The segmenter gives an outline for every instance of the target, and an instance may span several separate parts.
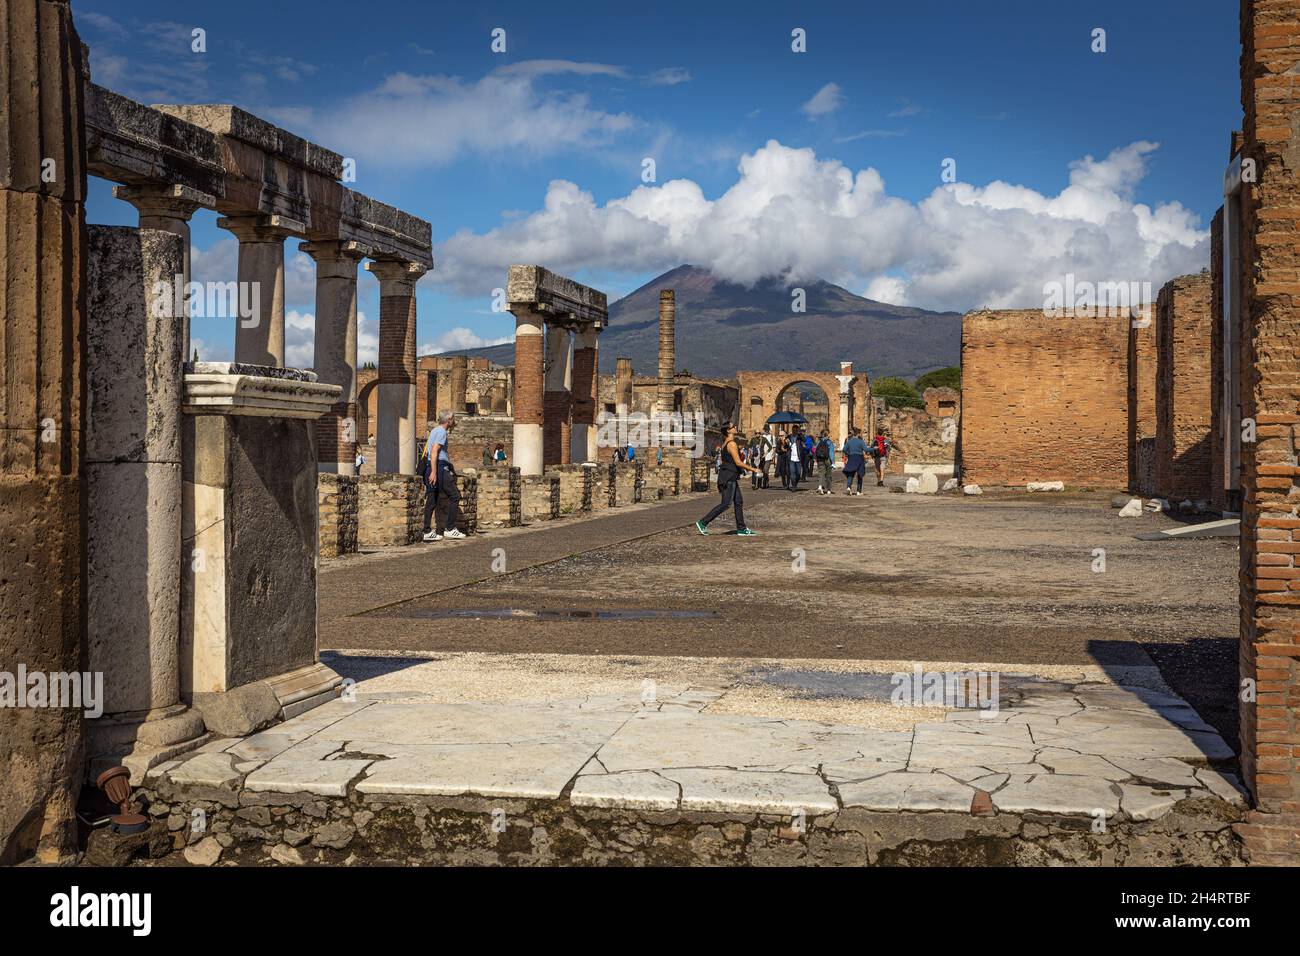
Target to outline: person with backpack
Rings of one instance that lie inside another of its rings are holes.
[[[861,436],[861,428],[854,427],[850,436],[845,442],[841,451],[844,458],[843,473],[846,480],[846,494],[851,495],[855,494],[853,487],[855,475],[857,480],[857,496],[862,494],[862,484],[868,450],[867,444]]]
[[[743,500],[739,480],[742,471],[753,472],[758,470],[743,462],[737,444],[735,423],[728,422],[724,428],[724,442],[720,452],[720,463],[718,473],[718,488],[721,494],[721,502],[694,525],[701,535],[708,535],[707,525],[733,505],[737,536],[755,536],[745,523],[743,512]]]
[[[802,477],[806,480],[811,478],[814,464],[814,459],[815,441],[811,433],[805,433],[803,437],[801,453],[801,458],[803,465]]]
[[[832,464],[835,452],[834,446],[829,437],[828,431],[823,429],[814,450],[813,456],[818,470],[818,494],[833,494],[831,483]]]
[[[875,464],[877,476],[877,487],[884,487],[884,477],[888,462],[888,457],[893,445],[891,439],[885,434],[883,429],[878,426],[873,441],[871,451]]]
[[[457,527],[460,517],[459,508],[460,494],[456,484],[457,475],[447,450],[449,432],[455,428],[456,420],[454,412],[444,411],[439,416],[437,426],[431,430],[424,452],[417,468],[418,473],[424,478],[426,487],[422,541],[435,542],[443,538],[458,539],[467,537]],[[445,522],[441,524],[444,531],[431,526],[440,499],[445,499],[447,503]]]

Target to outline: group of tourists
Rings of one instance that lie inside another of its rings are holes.
[[[745,525],[740,480],[742,472],[750,474],[751,490],[769,488],[770,472],[774,471],[786,491],[797,491],[800,482],[816,476],[818,494],[833,494],[833,467],[837,453],[842,457],[846,495],[861,495],[869,457],[873,462],[877,487],[883,487],[890,453],[894,446],[892,440],[879,427],[870,443],[863,438],[861,428],[855,427],[838,452],[827,430],[823,428],[817,438],[795,426],[788,435],[782,428],[774,435],[766,430],[757,434],[747,443],[741,446],[734,423],[726,423],[722,445],[716,457],[720,503],[695,524],[700,534],[708,534],[707,526],[730,507],[734,507],[737,535],[748,536],[756,534]]]

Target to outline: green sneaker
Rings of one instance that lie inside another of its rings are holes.
[[[700,521],[696,521],[695,526],[698,532],[702,535],[709,535],[706,526]]]
[[[752,530],[747,528],[743,528],[736,531],[736,536],[756,536],[756,532]]]

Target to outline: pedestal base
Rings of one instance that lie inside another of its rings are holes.
[[[131,772],[130,782],[134,785],[142,783],[146,772],[151,768],[204,743],[208,738],[201,713],[180,704],[142,713],[107,715],[85,721],[87,757],[87,779],[92,780],[105,770],[117,766],[126,766]]]

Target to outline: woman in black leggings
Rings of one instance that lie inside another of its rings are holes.
[[[718,473],[718,486],[722,500],[703,518],[695,523],[700,534],[708,535],[707,525],[734,504],[736,534],[742,536],[755,536],[754,532],[745,525],[743,513],[743,500],[739,479],[741,472],[762,473],[757,469],[742,461],[735,440],[736,426],[729,422],[724,429],[724,441]]]

